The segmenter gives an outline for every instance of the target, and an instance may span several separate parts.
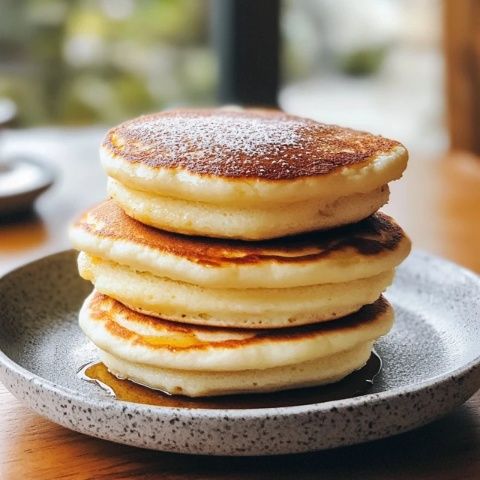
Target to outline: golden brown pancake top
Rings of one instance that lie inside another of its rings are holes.
[[[174,351],[191,349],[196,350],[202,350],[212,348],[234,348],[271,341],[279,342],[292,341],[314,337],[321,335],[327,335],[332,331],[345,333],[356,330],[367,324],[374,322],[390,308],[388,303],[383,296],[372,304],[366,305],[356,312],[331,322],[325,322],[282,329],[260,329],[253,331],[249,329],[235,329],[235,334],[245,335],[249,337],[219,340],[200,340],[195,334],[221,332],[227,334],[232,330],[216,327],[182,324],[146,315],[132,310],[112,298],[95,291],[90,301],[89,314],[93,320],[104,323],[108,331],[113,335],[152,349],[165,349]],[[158,337],[140,335],[119,324],[117,320],[119,316],[127,319],[131,322],[152,327],[158,332]]]
[[[283,263],[308,262],[352,249],[362,255],[376,255],[390,251],[394,251],[406,235],[391,217],[379,212],[360,222],[331,230],[269,240],[252,242],[183,235],[157,229],[146,225],[128,216],[114,200],[108,200],[84,213],[76,222],[74,226],[100,238],[130,242],[185,258],[202,265],[219,266],[226,264],[254,264],[269,260]]]
[[[389,152],[401,143],[368,133],[286,114],[277,110],[248,109],[239,111],[216,109],[185,110],[173,110],[142,116],[123,123],[108,132],[102,146],[112,154],[132,163],[140,163],[153,168],[180,169],[202,176],[237,178],[257,178],[267,180],[285,180],[329,174],[342,167],[360,166],[376,155]]]

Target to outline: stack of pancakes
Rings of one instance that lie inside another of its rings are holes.
[[[381,294],[392,281],[395,267],[408,255],[411,243],[393,219],[376,211],[389,200],[388,182],[400,177],[407,163],[407,152],[400,143],[363,132],[319,123],[272,110],[176,110],[140,117],[109,130],[101,149],[102,163],[108,175],[109,200],[85,213],[71,228],[71,239],[80,252],[78,264],[81,276],[96,286],[80,312],[80,326],[99,349],[102,362],[116,375],[168,393],[196,396],[272,391],[335,382],[367,363],[374,341],[391,330],[393,310]]]

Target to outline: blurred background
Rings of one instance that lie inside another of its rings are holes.
[[[107,127],[139,114],[184,105],[206,105],[227,103],[277,105],[292,113],[379,133],[402,141],[411,150],[411,167],[403,182],[394,187],[390,209],[409,230],[416,244],[465,263],[460,245],[474,235],[480,245],[480,231],[478,214],[480,175],[476,154],[480,153],[480,4],[479,0],[267,0],[9,0],[0,0],[0,149],[0,217],[2,188],[8,203],[0,228],[0,262],[9,267],[23,260],[69,246],[64,232],[70,218],[105,195],[105,180],[98,163],[98,145]],[[13,186],[25,187],[35,175],[32,165],[38,161],[44,168],[44,190],[52,181],[54,186],[40,197],[33,214],[12,214]],[[446,215],[430,215],[452,194]],[[23,170],[11,175],[18,159],[24,160]],[[480,270],[480,258],[472,266]]]
[[[13,103],[16,109],[15,126],[114,124],[141,113],[179,105],[205,105],[218,101],[219,67],[215,34],[219,23],[228,23],[226,19],[214,19],[220,2],[201,0],[22,0],[0,0],[0,96]],[[280,30],[279,105],[285,109],[329,122],[344,123],[398,137],[407,144],[430,148],[445,147],[444,114],[444,62],[442,48],[442,3],[438,0],[281,0]],[[271,31],[259,31],[258,43]],[[269,10],[275,7],[267,0]]]

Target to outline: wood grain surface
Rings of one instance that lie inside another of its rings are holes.
[[[464,405],[442,419],[420,429],[387,439],[351,447],[316,453],[278,457],[250,458],[202,457],[154,452],[118,445],[72,432],[43,419],[23,406],[0,383],[0,480],[47,479],[265,479],[436,479],[480,479],[480,397],[478,393]],[[415,246],[440,254],[480,273],[480,160],[467,154],[453,153],[439,157],[413,154],[408,171],[403,180],[393,185],[391,203],[385,210],[394,215],[410,234]],[[6,150],[11,154],[20,151],[41,156],[57,168],[58,176],[56,186],[38,202],[38,214],[0,223],[0,269],[1,273],[36,257],[68,247],[65,229],[71,218],[80,210],[104,197],[104,178],[99,168],[96,150],[101,133],[95,130],[81,131],[46,130],[38,132],[17,132],[8,136]]]

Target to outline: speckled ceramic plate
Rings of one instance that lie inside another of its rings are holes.
[[[77,312],[90,287],[77,276],[74,252],[63,252],[24,266],[0,279],[0,377],[10,391],[35,411],[57,423],[77,431],[112,441],[159,450],[200,454],[255,455],[302,452],[346,445],[384,437],[414,428],[441,416],[470,397],[480,386],[480,281],[477,276],[455,265],[423,253],[414,252],[400,268],[395,282],[387,295],[395,307],[396,325],[391,333],[378,343],[377,349],[385,364],[370,391],[363,396],[328,402],[289,407],[234,410],[218,410],[154,407],[119,401],[109,396],[96,386],[80,380],[76,374],[80,366],[95,358],[94,350],[77,326]]]

